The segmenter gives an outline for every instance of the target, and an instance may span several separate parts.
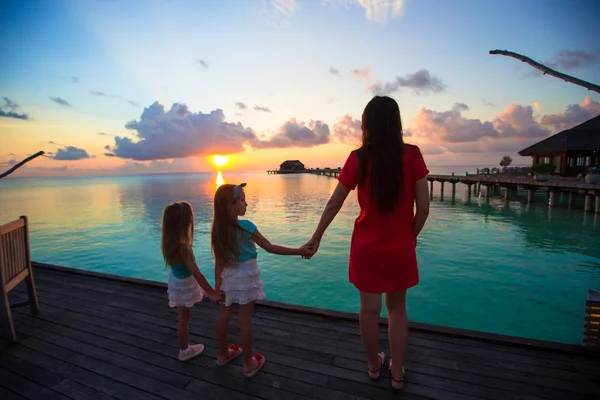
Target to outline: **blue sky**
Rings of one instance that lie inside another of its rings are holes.
[[[0,16],[3,62],[0,68],[0,96],[10,99],[0,109],[28,115],[28,120],[0,116],[1,162],[9,163],[43,148],[56,159],[44,159],[29,170],[31,174],[67,169],[72,173],[205,170],[210,168],[208,156],[218,153],[230,154],[237,169],[275,168],[282,158],[303,158],[310,166],[325,161],[340,164],[358,142],[357,120],[378,86],[398,101],[410,143],[420,145],[430,165],[464,164],[466,154],[474,164],[495,164],[499,155],[511,154],[548,135],[600,114],[600,95],[549,76],[540,76],[530,67],[514,59],[487,53],[494,48],[518,52],[585,80],[600,84],[600,4],[596,1],[354,1],[342,0],[136,1],[94,0],[86,1],[3,1]],[[165,108],[150,107],[156,101]]]

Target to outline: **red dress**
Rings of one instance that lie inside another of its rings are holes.
[[[349,280],[359,291],[369,293],[387,293],[410,288],[418,284],[419,278],[412,228],[414,216],[415,182],[429,173],[418,146],[404,145],[403,162],[404,184],[402,191],[404,197],[402,203],[397,207],[392,215],[383,216],[376,210],[377,205],[370,202],[370,172],[368,167],[366,181],[358,187],[358,200],[360,207],[360,213],[355,223],[351,241],[349,265]],[[349,190],[353,190],[357,187],[359,178],[359,164],[357,155],[354,150],[349,156],[338,179],[341,184]]]

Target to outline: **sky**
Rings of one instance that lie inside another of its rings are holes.
[[[419,146],[429,166],[494,166],[507,154],[519,164],[531,163],[516,152],[544,138],[600,114],[600,94],[542,73],[515,59],[488,53],[494,49],[513,51],[529,57],[559,71],[600,85],[600,2],[593,0],[556,1],[552,0],[225,0],[213,1],[153,0],[36,0],[24,1],[0,0],[0,28],[0,172],[41,149],[48,156],[35,159],[11,176],[91,175],[215,171],[211,155],[228,155],[230,162],[222,170],[245,171],[273,169],[286,159],[299,159],[309,167],[339,167],[360,143],[360,120],[364,107],[374,95],[390,95],[400,104],[405,142]]]

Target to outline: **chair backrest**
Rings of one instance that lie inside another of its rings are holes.
[[[600,348],[600,292],[589,290],[587,295],[584,322],[584,326],[583,345],[586,347]]]
[[[31,267],[29,243],[29,236],[27,218],[24,216],[19,219],[1,226],[0,227],[0,262],[1,282],[7,293],[26,277]]]

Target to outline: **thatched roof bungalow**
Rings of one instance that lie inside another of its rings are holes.
[[[520,156],[531,156],[533,159],[533,165],[540,164],[554,164],[556,167],[556,172],[561,176],[576,176],[579,174],[585,174],[587,169],[591,167],[600,165],[600,115],[572,128],[558,133],[539,142],[519,152]]]

